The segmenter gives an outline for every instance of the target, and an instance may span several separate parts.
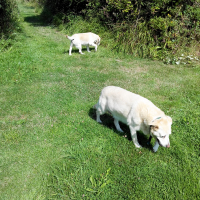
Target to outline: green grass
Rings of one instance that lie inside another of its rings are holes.
[[[53,28],[39,22],[39,16],[35,13],[33,8],[20,5],[21,15],[24,19],[23,26],[23,33],[18,34],[12,48],[0,54],[0,82],[1,86],[0,97],[0,199],[116,199],[199,199],[200,183],[200,93],[199,89],[200,81],[200,67],[165,65],[161,62],[135,58],[129,55],[120,55],[100,45],[97,52],[88,53],[84,48],[85,55],[79,55],[77,50],[73,49],[72,56],[68,56],[69,42],[65,37],[67,30],[60,32]],[[122,124],[124,134],[117,132],[114,126],[112,117],[106,114],[102,116],[103,126],[95,121],[95,112],[92,107],[98,100],[101,89],[109,85],[116,85],[148,98],[168,115],[173,118],[172,133],[170,137],[171,145],[169,149],[160,147],[157,153],[152,153],[153,140],[149,148],[146,144],[148,138],[141,133],[138,133],[139,142],[145,147],[141,149],[136,149],[131,141],[130,133],[128,127]]]

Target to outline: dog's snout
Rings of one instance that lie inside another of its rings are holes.
[[[169,144],[165,147],[169,148],[170,146],[170,144]]]

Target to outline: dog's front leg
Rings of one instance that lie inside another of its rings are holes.
[[[151,145],[150,144],[152,138],[151,134],[147,143],[147,145]]]
[[[95,51],[97,51],[97,46],[99,46],[95,44]]]
[[[120,128],[119,121],[116,119],[114,119],[114,123],[116,128],[119,132],[123,132],[124,131]]]
[[[156,140],[155,144],[153,148],[153,151],[156,152],[158,150],[159,146],[159,144],[157,140]]]
[[[97,49],[98,45],[94,43],[92,43],[88,44],[95,47],[95,51],[97,51]]]
[[[138,142],[136,130],[138,130],[134,127],[130,126],[129,127],[131,134],[132,140],[136,148],[142,148],[142,147]]]

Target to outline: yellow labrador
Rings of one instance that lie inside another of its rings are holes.
[[[72,47],[74,46],[79,49],[79,53],[82,54],[83,54],[82,51],[82,45],[87,46],[87,51],[90,52],[89,47],[89,45],[95,47],[95,51],[97,51],[97,48],[100,43],[100,37],[97,35],[93,33],[89,32],[87,33],[83,33],[75,34],[71,36],[66,35],[66,36],[71,42],[69,51],[69,55],[71,55]]]
[[[138,143],[136,131],[140,130],[146,135],[150,135],[149,143],[153,136],[156,140],[153,150],[155,152],[157,151],[159,146],[170,147],[169,135],[171,134],[171,129],[172,121],[171,117],[165,115],[163,111],[162,111],[151,102],[147,99],[137,94],[132,93],[126,90],[119,87],[113,86],[109,86],[104,88],[101,92],[98,103],[93,107],[96,108],[96,118],[97,122],[102,123],[99,116],[103,114],[107,111],[111,113],[114,118],[114,122],[115,126],[118,131],[122,132],[124,131],[120,128],[119,121],[120,121],[128,125],[130,129],[132,140],[136,147],[139,148],[142,146]]]

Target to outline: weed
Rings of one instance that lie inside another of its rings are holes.
[[[93,176],[90,177],[90,181],[92,185],[92,188],[86,188],[85,187],[86,191],[94,193],[98,194],[96,195],[99,196],[102,191],[103,188],[112,183],[113,182],[109,179],[108,178],[109,173],[111,169],[112,168],[109,168],[104,176],[104,174],[101,174],[100,177],[94,178],[93,177]]]

